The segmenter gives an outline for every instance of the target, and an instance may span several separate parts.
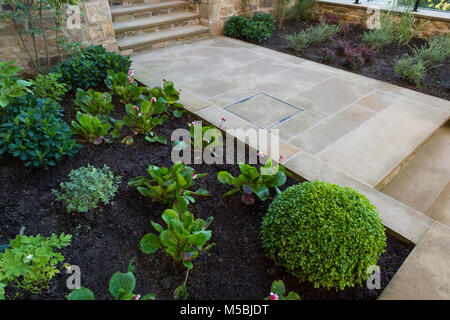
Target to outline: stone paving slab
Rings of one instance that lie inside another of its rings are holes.
[[[381,294],[379,299],[384,300],[409,299],[412,300],[431,300],[435,299],[450,300],[450,229],[438,222],[434,222],[423,238],[416,246]]]
[[[449,182],[438,197],[435,199],[434,203],[430,206],[426,212],[426,215],[435,220],[440,222],[449,227],[450,227],[450,182]]]

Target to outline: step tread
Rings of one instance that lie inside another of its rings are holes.
[[[118,40],[117,43],[120,49],[128,49],[143,44],[147,44],[165,41],[173,39],[201,33],[208,32],[209,28],[201,25],[192,26],[178,29],[170,30],[166,30],[154,32],[147,34],[130,37],[123,39]]]
[[[195,19],[201,16],[197,13],[187,12],[181,13],[176,13],[168,15],[158,16],[153,17],[149,18],[132,20],[114,23],[114,30],[117,32],[121,32],[151,27],[166,24],[168,24],[180,21]]]
[[[148,3],[140,5],[129,6],[123,7],[125,6],[112,7],[111,12],[112,16],[118,16],[132,14],[136,13],[149,11],[153,11],[170,8],[185,6],[187,6],[187,2],[183,1],[164,1],[166,2]]]

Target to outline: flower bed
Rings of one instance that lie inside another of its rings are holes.
[[[94,292],[96,299],[111,299],[108,289],[108,281],[116,271],[125,272],[129,261],[134,258],[136,282],[136,294],[155,293],[157,299],[171,299],[175,288],[183,283],[186,268],[181,264],[177,265],[164,251],[160,250],[153,254],[144,254],[139,247],[140,240],[147,232],[155,232],[149,221],[161,222],[161,214],[168,206],[149,200],[128,184],[129,180],[140,175],[145,175],[147,166],[151,164],[168,167],[172,165],[170,144],[150,143],[141,135],[135,135],[133,145],[119,142],[132,131],[124,130],[118,139],[111,144],[105,143],[98,145],[81,141],[83,147],[72,157],[64,159],[48,170],[24,167],[22,162],[10,155],[3,155],[0,159],[0,206],[1,222],[0,243],[6,243],[17,235],[23,226],[27,235],[61,233],[72,234],[71,245],[60,249],[66,263],[80,266],[82,285]],[[217,172],[227,170],[234,176],[240,175],[238,165],[202,165],[190,165],[199,173],[207,173],[206,177],[196,180],[196,188],[206,188],[212,195],[205,197],[196,197],[196,202],[190,205],[191,212],[197,217],[205,219],[214,215],[214,221],[211,225],[213,248],[203,253],[196,259],[187,284],[189,299],[262,299],[267,296],[274,280],[282,279],[288,290],[299,293],[302,299],[375,299],[383,290],[370,290],[365,287],[348,288],[342,291],[315,289],[308,281],[303,283],[267,258],[261,242],[261,224],[271,200],[263,202],[258,199],[251,205],[242,204],[239,193],[226,198],[221,196],[231,188],[217,180]],[[122,177],[118,190],[111,203],[83,213],[68,213],[62,202],[56,201],[51,189],[60,189],[60,183],[68,180],[68,175],[71,170],[89,166],[101,168],[106,164],[114,174]],[[377,264],[381,267],[381,285],[383,289],[409,253],[412,247],[387,234],[387,248]],[[65,299],[70,292],[66,285],[67,274],[63,271],[51,281],[49,290],[40,294],[30,294],[13,286],[6,287],[6,298],[12,299],[18,291],[21,299]],[[180,118],[171,118],[155,130],[156,134],[170,141],[172,130],[179,128],[186,128],[188,123],[199,119],[187,112]],[[63,97],[64,120],[70,123],[75,117],[75,112],[71,107],[75,98],[74,93]],[[112,103],[116,109],[110,114],[117,119],[126,115],[124,108],[117,97],[113,97]],[[281,188],[283,190],[299,181],[290,176]],[[102,92],[109,91],[101,84],[96,90]]]

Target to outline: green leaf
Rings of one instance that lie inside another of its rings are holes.
[[[169,230],[166,230],[162,232],[160,236],[161,242],[164,245],[168,247],[174,247],[176,246],[178,241],[175,233]]]
[[[220,171],[217,176],[219,182],[226,184],[232,184],[232,180],[233,178],[230,173],[229,173],[226,171]]]
[[[141,250],[145,253],[152,253],[156,252],[160,247],[161,249],[161,243],[159,237],[152,233],[148,233],[150,234],[147,234],[141,239],[140,244]]]
[[[131,294],[132,293],[134,289],[136,284],[136,280],[133,274],[134,273],[129,272],[125,273],[117,272],[111,277],[109,284],[109,290],[112,295],[117,298],[121,292],[122,289],[124,291],[123,292],[127,294]]]
[[[289,294],[283,299],[286,300],[301,300],[300,296],[296,293],[291,291],[292,292],[287,293]]]
[[[278,280],[280,281],[274,281],[272,284],[271,288],[271,292],[276,294],[279,296],[284,297],[285,293],[285,286],[282,280]]]
[[[201,247],[206,243],[207,239],[207,237],[202,233],[198,233],[192,235],[187,238],[188,239],[188,243],[193,245],[197,247]]]
[[[81,288],[75,289],[69,294],[68,299],[69,300],[95,300],[95,297],[92,291],[84,287],[79,287]]]

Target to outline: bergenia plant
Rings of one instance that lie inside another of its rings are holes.
[[[278,187],[282,186],[286,181],[286,176],[289,175],[283,166],[279,165],[272,166],[272,159],[269,158],[265,165],[260,167],[260,172],[254,167],[250,165],[241,163],[239,165],[241,173],[238,177],[234,177],[226,171],[220,171],[217,176],[218,180],[222,183],[233,186],[234,188],[225,193],[223,196],[228,196],[238,192],[242,193],[241,199],[243,203],[249,205],[254,203],[255,199],[254,194],[261,200],[264,201],[269,198],[269,188],[275,188],[278,194],[281,192]]]
[[[263,300],[301,300],[300,296],[296,293],[292,291],[285,295],[286,293],[286,289],[283,281],[281,280],[277,280],[279,281],[275,281],[272,283],[270,295]]]
[[[194,195],[205,196],[209,195],[208,191],[202,188],[195,190],[197,191],[188,190],[195,185],[196,179],[206,176],[206,174],[196,174],[194,169],[184,164],[181,161],[176,163],[169,168],[150,165],[147,170],[151,178],[151,179],[144,176],[135,177],[129,181],[129,185],[137,188],[138,191],[143,195],[168,205],[172,205],[176,199],[180,199],[185,200],[186,204],[195,202]]]
[[[107,142],[111,142],[106,136],[111,128],[112,126],[108,121],[98,117],[99,116],[94,116],[88,113],[81,113],[79,110],[76,115],[76,121],[72,121],[72,125],[71,132],[76,135],[79,135],[83,137],[85,141],[92,143],[97,145],[102,143],[103,141]]]
[[[214,126],[202,126],[202,121],[192,121],[194,122],[188,123],[190,136],[191,136],[191,143],[195,151],[201,150],[201,151],[207,148],[211,149],[211,154],[215,155],[213,148],[224,145],[221,141],[222,134],[219,129]]]
[[[125,125],[133,129],[133,135],[130,135],[124,138],[122,142],[128,144],[128,145],[133,143],[133,137],[137,134],[142,134],[146,136],[146,140],[150,142],[158,142],[164,144],[168,143],[163,136],[158,136],[152,131],[155,127],[162,124],[168,119],[168,115],[162,114],[165,110],[165,103],[152,97],[150,100],[144,100],[140,106],[129,104],[126,105],[127,116],[120,120],[115,121],[113,136],[115,137],[119,135],[119,132],[123,125]]]
[[[133,273],[136,268],[132,265],[133,259],[129,264],[128,269],[126,273],[116,272],[111,278],[109,282],[109,291],[112,296],[117,300],[155,300],[156,296],[152,293],[141,296],[133,292],[136,285],[136,281],[135,277]],[[89,289],[84,287],[80,287],[73,290],[68,296],[68,300],[95,300],[95,296],[93,292]]]
[[[105,80],[105,84],[114,94],[120,98],[120,102],[125,105],[128,103],[138,103],[145,98],[142,95],[146,88],[144,87],[140,87],[134,78],[133,70],[129,70],[127,75],[123,72],[116,73],[111,70],[107,70],[107,76]]]
[[[184,108],[182,104],[178,102],[180,98],[181,89],[179,90],[176,89],[173,82],[162,78],[162,85],[152,88],[147,88],[146,92],[148,93],[149,99],[154,98],[166,104],[167,110],[172,112],[174,117],[178,118],[182,116],[184,112]]]
[[[105,120],[112,110],[114,110],[114,105],[111,103],[112,99],[111,94],[104,92],[98,92],[92,89],[85,91],[79,88],[78,87],[76,94],[76,98],[74,101],[74,110],[80,110],[85,113],[89,113],[93,115],[102,115]]]

